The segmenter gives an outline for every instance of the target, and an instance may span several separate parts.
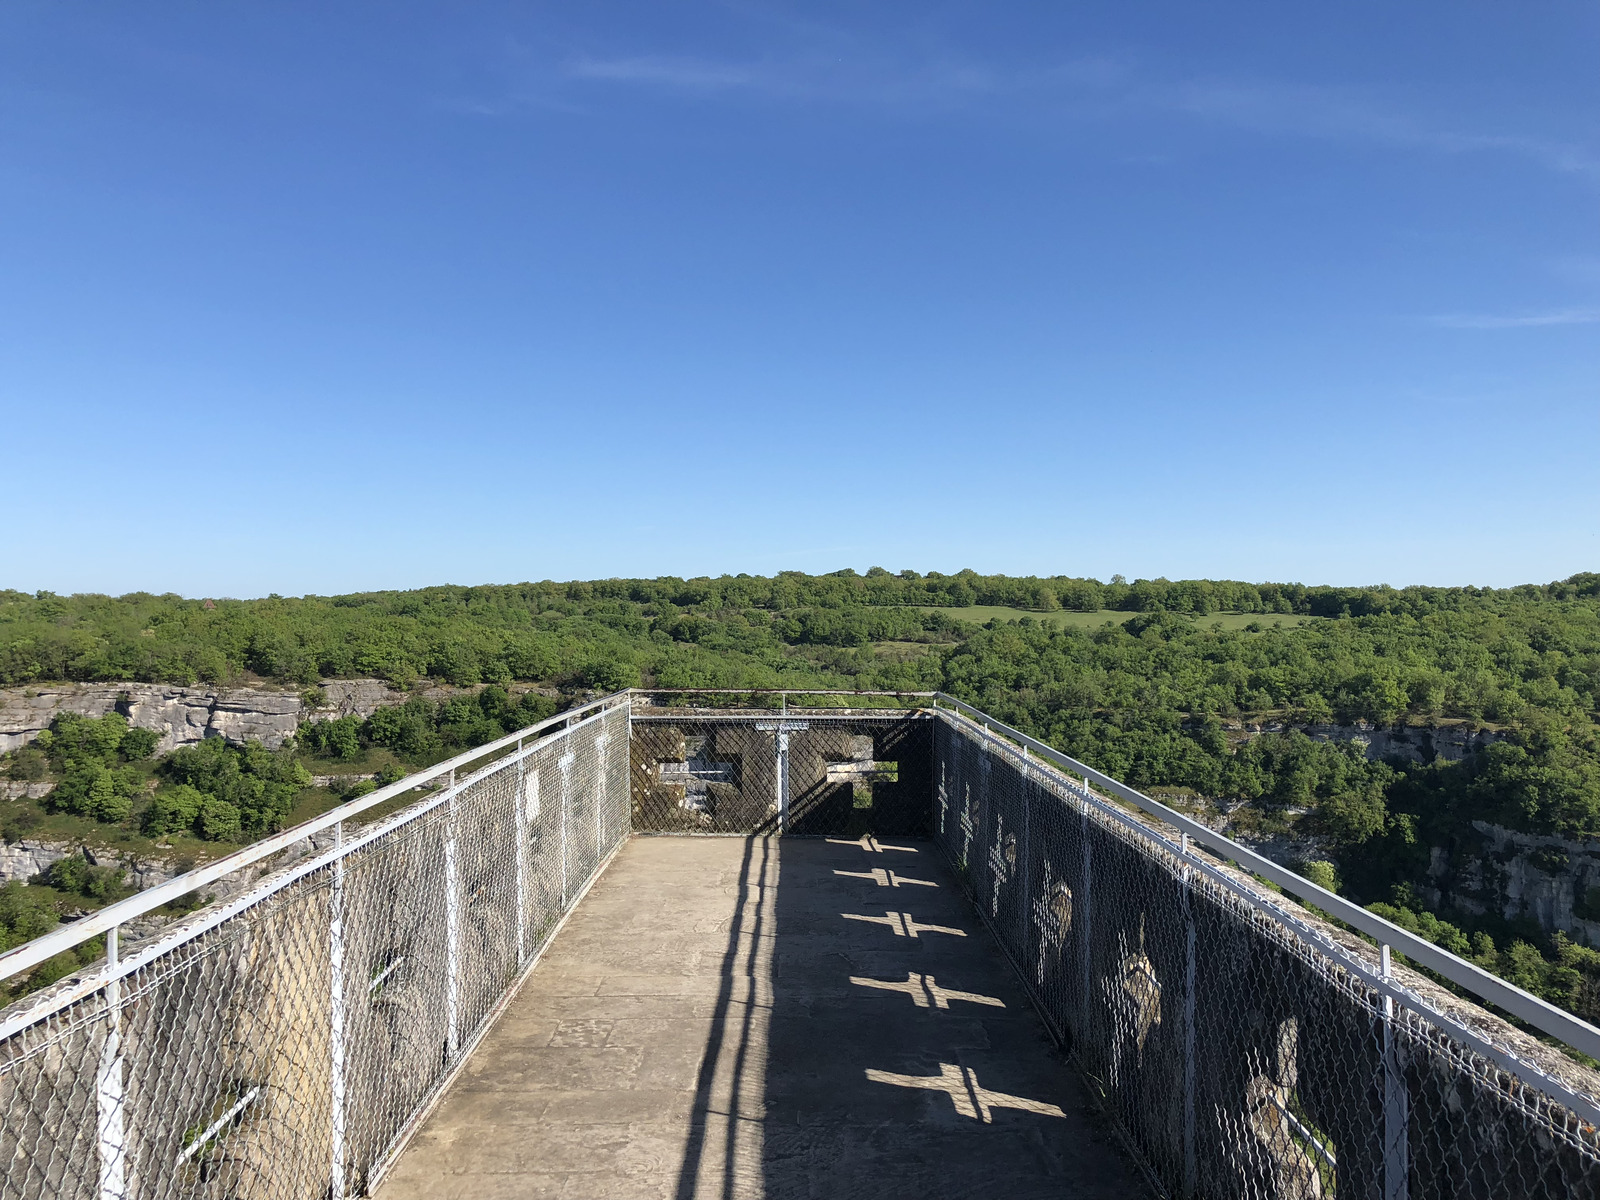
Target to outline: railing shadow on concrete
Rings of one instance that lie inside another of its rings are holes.
[[[356,1196],[373,1186],[629,831],[891,835],[916,825],[931,834],[1043,1018],[1158,1189],[1173,1196],[1408,1197],[1600,1195],[1597,1076],[1558,1050],[1391,959],[1391,948],[1570,1048],[1600,1057],[1600,1031],[1321,889],[1087,766],[945,695],[681,694],[622,692],[482,747],[0,956],[0,979],[104,934],[106,959],[0,1012],[0,1187],[4,1196]],[[713,1092],[771,1064],[744,1025],[765,969],[738,929],[783,917],[760,883],[796,842],[751,840],[746,856],[753,897],[730,936],[727,1001],[713,1037],[739,1039],[732,1079],[702,1078],[708,1116]],[[1015,1093],[957,1072],[926,1079],[978,1113]],[[204,888],[221,897],[199,912],[147,930],[158,907]],[[680,1196],[703,1174],[707,1120],[682,1165]],[[739,1169],[739,1154],[718,1153],[723,1171]]]

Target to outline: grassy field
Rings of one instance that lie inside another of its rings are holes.
[[[981,625],[993,620],[1008,622],[1027,617],[1060,627],[1097,628],[1108,622],[1121,623],[1138,614],[1132,612],[1111,610],[1091,612],[1062,611],[1043,613],[1002,606],[973,605],[959,608],[924,609],[942,612],[959,620]],[[1209,615],[1190,618],[1200,627],[1209,628],[1215,625],[1229,631],[1243,630],[1254,621],[1264,628],[1298,625],[1318,618],[1291,614],[1231,613],[1214,613]]]
[[[873,649],[880,658],[890,661],[900,662],[918,658],[955,643],[956,634],[948,634],[949,642],[876,641],[872,643]]]

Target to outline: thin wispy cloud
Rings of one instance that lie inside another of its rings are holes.
[[[706,90],[745,87],[764,83],[761,68],[697,59],[650,55],[608,59],[581,58],[569,64],[565,71],[571,78],[623,83],[653,85],[677,89]]]
[[[1429,323],[1442,328],[1488,330],[1600,324],[1600,308],[1579,308],[1537,313],[1506,315],[1486,314],[1444,314],[1430,318]]]
[[[1450,154],[1500,152],[1518,155],[1554,171],[1583,175],[1600,183],[1600,159],[1585,148],[1547,139],[1518,135],[1477,133],[1438,127],[1360,90],[1347,88],[1216,81],[1183,85],[1170,92],[1175,107],[1199,117],[1258,132],[1364,142]]]
[[[560,67],[561,77],[570,83],[614,84],[685,93],[741,93],[768,99],[938,109],[966,100],[1014,89],[1015,83],[979,64],[962,61],[930,61],[916,64],[882,61],[863,55],[823,54],[742,62],[669,55],[648,54],[616,57],[577,57]]]
[[[1030,119],[1041,114],[1080,121],[1176,116],[1263,135],[1365,143],[1451,155],[1494,153],[1514,155],[1547,169],[1600,182],[1600,155],[1583,146],[1529,135],[1448,128],[1407,110],[1393,99],[1368,89],[1287,84],[1268,80],[1170,79],[1139,69],[1126,59],[1087,55],[1044,66],[1004,67],[955,54],[914,60],[831,43],[826,50],[746,61],[653,54],[573,57],[556,69],[567,85],[608,84],[701,94],[718,92],[764,98],[862,104],[932,112],[1014,100],[1026,101]]]

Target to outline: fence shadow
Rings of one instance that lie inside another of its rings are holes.
[[[1027,1001],[1006,963],[930,843],[866,837],[753,839],[744,844],[740,893],[729,933],[718,1000],[697,1083],[690,1134],[678,1178],[676,1200],[745,1197],[934,1197],[1131,1196],[1140,1190]]]

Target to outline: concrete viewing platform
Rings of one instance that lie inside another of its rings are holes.
[[[626,843],[383,1181],[379,1200],[496,1200],[503,1197],[608,1197],[624,1200],[757,1197],[1133,1198],[1147,1191],[1034,1013],[1007,963],[931,845],[900,840],[636,837]]]

